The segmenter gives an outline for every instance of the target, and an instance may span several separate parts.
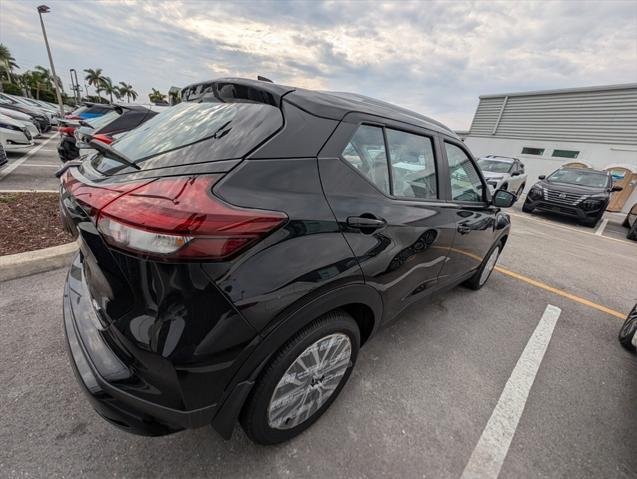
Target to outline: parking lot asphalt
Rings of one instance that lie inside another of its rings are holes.
[[[56,130],[51,130],[36,140],[33,148],[19,152],[7,152],[8,164],[0,170],[0,192],[10,190],[58,190],[59,181],[54,175],[55,171],[61,166],[57,151],[57,145],[60,140]]]
[[[0,433],[0,476],[9,477],[248,477],[460,477],[497,409],[548,304],[562,309],[525,402],[502,463],[499,478],[539,477],[637,478],[637,357],[623,350],[616,341],[621,319],[637,301],[637,243],[595,234],[593,230],[521,213],[519,205],[512,209],[512,233],[496,270],[485,287],[477,292],[460,287],[436,295],[431,302],[413,305],[365,345],[349,383],[328,412],[313,427],[289,443],[271,447],[255,446],[237,426],[231,441],[224,441],[209,427],[158,438],[135,437],[109,425],[93,412],[74,379],[66,354],[61,323],[62,290],[65,270],[58,270],[0,284],[0,408],[3,418]]]

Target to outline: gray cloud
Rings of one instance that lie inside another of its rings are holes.
[[[50,1],[52,12],[45,17],[58,71],[66,82],[69,68],[81,69],[100,67],[115,81],[130,81],[144,98],[152,86],[161,90],[219,76],[251,76],[262,74],[280,82],[307,87],[359,92],[417,110],[457,128],[468,128],[479,94],[637,81],[637,3],[632,1],[580,2],[325,2],[286,1],[221,3],[203,1],[169,2],[126,2]],[[0,1],[0,41],[8,46],[23,69],[48,64],[35,8],[41,2],[4,0]]]

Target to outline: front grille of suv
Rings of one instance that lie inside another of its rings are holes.
[[[565,193],[563,192],[550,190],[545,188],[544,191],[544,199],[551,202],[558,203],[575,206],[579,204],[584,198],[584,196],[570,193]]]

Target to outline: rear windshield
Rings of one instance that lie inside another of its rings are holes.
[[[498,173],[508,173],[513,163],[512,161],[503,160],[487,159],[479,159],[478,163],[480,167],[483,171]]]
[[[576,185],[589,187],[602,188],[607,187],[609,178],[606,174],[593,171],[589,171],[574,169],[559,169],[548,177],[549,181]]]
[[[202,103],[181,103],[169,108],[130,132],[110,146],[134,162],[142,162],[193,145],[200,145],[202,148],[193,148],[192,154],[180,156],[179,164],[239,158],[244,156],[259,144],[278,130],[283,124],[282,116],[279,109],[270,105],[253,103],[227,103],[206,102]],[[162,166],[174,166],[170,164]]]
[[[119,117],[119,113],[113,110],[112,110],[107,113],[101,116],[89,119],[83,120],[85,123],[89,124],[92,128],[96,130],[108,124],[114,120]]]

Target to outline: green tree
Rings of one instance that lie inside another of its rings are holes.
[[[99,97],[102,90],[102,86],[104,78],[103,72],[101,68],[94,69],[84,69],[84,72],[88,74],[85,76],[85,80],[86,80],[88,84],[94,87],[98,96]]]
[[[126,96],[127,102],[130,102],[130,98],[134,99],[133,100],[133,101],[137,98],[138,94],[133,88],[131,84],[128,84],[124,82],[120,82],[119,91],[122,98]]]
[[[160,91],[155,89],[156,88],[152,88],[152,92],[147,96],[149,96],[149,100],[153,103],[158,103],[165,102],[166,100],[166,95],[161,93]]]
[[[117,99],[121,99],[120,91],[118,87],[113,85],[112,80],[108,77],[103,77],[101,81],[101,90],[108,94],[110,98],[110,103],[113,103],[113,94]]]
[[[9,49],[5,45],[0,43],[0,77],[5,76],[10,81],[14,80],[13,68],[19,68],[15,61],[15,58],[11,54]]]

